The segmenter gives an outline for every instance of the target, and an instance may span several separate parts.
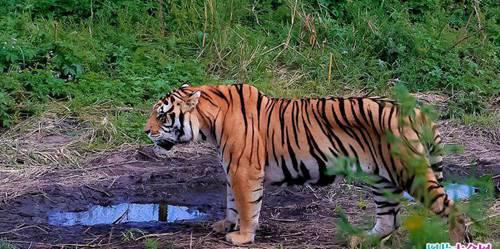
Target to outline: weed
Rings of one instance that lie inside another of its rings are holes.
[[[136,228],[131,228],[133,229],[127,229],[126,231],[122,232],[122,241],[133,241],[140,237],[145,235],[145,232],[141,230]]]
[[[500,113],[488,113],[484,114],[465,114],[462,119],[463,123],[469,125],[477,125],[488,128],[497,128],[500,123]]]
[[[148,249],[157,249],[158,247],[158,241],[153,239],[146,239],[144,243],[145,243],[145,248]]]
[[[13,249],[17,248],[17,247],[11,244],[0,239],[0,249]]]

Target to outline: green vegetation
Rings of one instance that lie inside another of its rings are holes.
[[[499,95],[500,87],[498,80],[499,22],[500,4],[491,0],[458,2],[441,0],[413,1],[325,1],[321,0],[205,1],[160,0],[156,1],[120,1],[0,0],[0,89],[0,127],[9,127],[46,109],[45,102],[62,101],[73,115],[82,118],[86,110],[97,110],[106,105],[110,124],[120,130],[118,142],[131,142],[143,139],[140,129],[151,103],[163,94],[185,82],[194,84],[213,83],[228,83],[244,80],[253,83],[269,94],[295,96],[374,93],[386,95],[394,83],[401,82],[411,91],[438,91],[450,95],[450,116],[480,115],[487,110],[489,101]]]
[[[488,113],[480,115],[474,114],[465,114],[462,119],[462,120],[464,124],[473,125],[477,125],[488,128],[493,128],[498,127],[498,124],[500,124],[500,112],[495,112],[497,113]]]
[[[158,247],[158,241],[153,239],[146,239],[144,243],[145,243],[145,248],[148,249],[157,249]]]
[[[402,228],[403,236],[396,236],[385,243],[388,248],[425,248],[426,243],[444,242],[450,239],[447,232],[448,222],[445,218],[437,216],[427,208],[433,196],[427,190],[426,184],[428,183],[427,172],[429,165],[424,156],[418,155],[409,155],[402,153],[400,148],[403,147],[403,139],[388,132],[387,135],[392,146],[391,153],[401,159],[407,167],[409,174],[414,176],[410,189],[403,189],[412,194],[416,200],[423,199],[424,203],[410,206],[408,200],[402,199],[401,201],[404,207],[402,211]],[[488,213],[488,208],[492,207],[495,201],[495,186],[490,175],[479,178],[469,177],[464,183],[479,189],[479,193],[475,194],[466,202],[456,202],[458,208],[472,221],[469,232],[476,241],[489,241],[496,236],[485,232],[498,225],[499,219],[495,218],[487,221]],[[373,176],[362,171],[361,167],[354,158],[339,158],[336,163],[327,169],[327,173],[344,175],[347,182],[352,183],[363,183],[367,185],[373,185],[376,180]],[[365,238],[360,248],[372,248],[380,244],[379,240],[363,233],[364,229],[356,227],[349,223],[347,217],[342,209],[336,208],[337,213],[340,219],[337,224],[339,235],[347,239],[351,236],[359,236]],[[393,98],[400,103],[401,111],[400,124],[406,124],[403,120],[410,116],[415,121],[415,114],[414,110],[417,105],[416,98],[410,95],[403,85],[394,86]],[[433,144],[433,133],[429,122],[414,130],[418,128],[420,142],[424,144]],[[437,117],[432,107],[423,105],[420,109],[433,121]],[[442,153],[457,153],[458,149],[454,146],[446,146]],[[389,191],[385,192],[386,197],[400,201],[400,197]],[[363,202],[357,201],[358,208],[363,209]],[[444,181],[444,186],[452,182]],[[358,168],[353,171],[354,165]]]
[[[0,249],[14,249],[17,248],[13,245],[3,241],[3,240],[0,239]]]

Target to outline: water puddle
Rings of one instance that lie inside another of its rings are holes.
[[[468,199],[473,195],[478,192],[479,189],[475,187],[469,185],[452,183],[445,186],[444,185],[445,190],[451,200],[464,200]],[[404,192],[403,197],[408,200],[412,201],[415,199],[406,192]]]
[[[183,220],[191,220],[203,218],[206,214],[194,208],[183,206],[176,206],[163,203],[144,204],[132,203],[122,203],[117,205],[107,206],[94,205],[89,210],[80,212],[69,212],[53,211],[48,214],[48,223],[52,225],[64,226],[83,225],[89,226],[103,224],[118,224],[130,222],[152,222],[156,221],[167,222],[173,222]]]

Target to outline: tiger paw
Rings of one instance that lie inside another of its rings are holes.
[[[213,224],[212,229],[217,233],[225,234],[226,233],[234,230],[235,228],[235,224],[225,219],[218,221],[217,222]]]
[[[458,215],[455,217],[451,216],[452,221],[450,222],[449,233],[451,242],[456,243],[466,242],[467,243],[471,241],[472,241],[472,237],[468,230],[469,230],[466,224],[466,219],[465,215],[461,214],[462,215]]]
[[[361,248],[361,247],[363,240],[360,236],[352,235],[354,236],[350,236],[349,241],[349,248],[352,249],[356,249]]]
[[[234,245],[240,245],[254,242],[255,234],[249,233],[242,234],[240,231],[236,231],[234,232],[228,233],[226,236],[226,240]]]

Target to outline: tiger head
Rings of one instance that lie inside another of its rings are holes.
[[[200,129],[198,120],[195,114],[196,106],[201,95],[201,91],[192,91],[187,85],[183,85],[181,88],[168,94],[155,104],[153,108],[150,116],[144,128],[144,131],[157,147],[166,150],[170,150],[175,144],[182,143],[186,143],[191,141],[197,139]]]

